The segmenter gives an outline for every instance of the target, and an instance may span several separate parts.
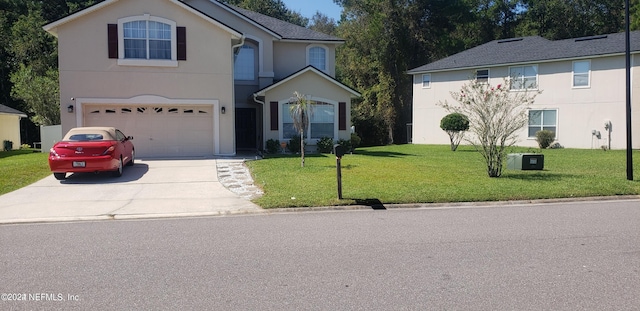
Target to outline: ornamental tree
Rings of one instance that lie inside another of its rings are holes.
[[[438,104],[448,111],[464,114],[469,118],[470,131],[473,135],[465,140],[472,144],[485,160],[489,177],[499,177],[502,173],[507,147],[514,145],[517,141],[518,132],[528,124],[528,109],[533,103],[535,98],[541,91],[525,90],[510,91],[510,80],[505,80],[503,84],[492,86],[488,83],[472,80],[462,86],[460,92],[451,92],[451,96],[459,105],[452,105],[445,101]]]
[[[460,113],[451,113],[442,118],[440,123],[440,127],[448,134],[450,138],[451,150],[455,152],[464,136],[465,131],[469,130],[469,119],[464,115]]]

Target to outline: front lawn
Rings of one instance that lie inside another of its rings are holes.
[[[48,153],[35,152],[28,149],[26,150],[0,151],[0,195],[13,191],[35,182],[51,174],[48,164]]]
[[[544,171],[527,171],[505,170],[501,178],[488,178],[483,158],[471,146],[462,146],[455,152],[449,151],[449,146],[439,145],[397,145],[393,146],[359,148],[353,155],[345,155],[342,160],[343,200],[337,200],[336,161],[334,155],[307,155],[305,167],[301,169],[299,156],[277,156],[247,163],[257,184],[263,188],[265,195],[254,202],[265,208],[309,206],[347,205],[378,200],[385,204],[402,203],[453,202],[512,200],[640,194],[640,182],[626,180],[626,152],[622,150],[606,151],[601,150],[557,149],[541,150],[533,148],[513,148],[508,153],[523,152],[542,152],[544,156]],[[640,179],[640,152],[634,151],[634,179]]]

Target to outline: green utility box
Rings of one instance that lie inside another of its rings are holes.
[[[507,154],[507,169],[518,170],[543,170],[544,166],[544,154],[524,153],[517,153],[513,154]]]

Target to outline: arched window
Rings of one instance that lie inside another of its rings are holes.
[[[255,80],[255,48],[249,45],[244,44],[240,49],[238,53],[235,58],[234,67],[234,72],[235,80],[243,80],[248,81]]]
[[[307,60],[308,58],[308,65],[311,65],[323,71],[327,71],[327,50],[324,46],[312,46],[308,47]]]

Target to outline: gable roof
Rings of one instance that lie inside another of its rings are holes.
[[[625,53],[625,33],[615,33],[612,34],[551,41],[539,36],[534,36],[510,39],[496,40],[487,43],[408,71],[407,74],[412,74],[435,71],[454,70],[468,68],[489,67],[512,64],[552,61],[566,59],[575,59],[591,57],[616,55]],[[640,31],[635,31],[630,34],[632,52],[640,52]]]
[[[258,91],[253,94],[256,96],[265,96],[265,93],[275,88],[288,82],[305,73],[310,71],[315,73],[330,81],[332,83],[343,89],[348,92],[351,93],[352,97],[360,97],[361,95],[360,93],[342,83],[324,72],[318,69],[311,65],[310,65],[292,74],[277,82]]]
[[[43,29],[48,32],[57,37],[57,27],[72,21],[78,18],[96,11],[102,8],[115,3],[120,0],[104,0],[77,12],[71,14],[58,20],[43,26]],[[225,30],[238,39],[242,37],[242,34],[238,31],[230,27],[214,18],[199,11],[179,0],[167,0],[200,17]]]
[[[10,107],[0,104],[0,114],[10,114],[17,115],[21,117],[26,117],[28,116],[24,113],[20,111]]]
[[[259,13],[232,5],[224,3],[218,0],[208,0],[211,2],[216,4],[253,25],[269,33],[280,40],[309,41],[344,43],[344,39],[322,33],[281,20]]]

